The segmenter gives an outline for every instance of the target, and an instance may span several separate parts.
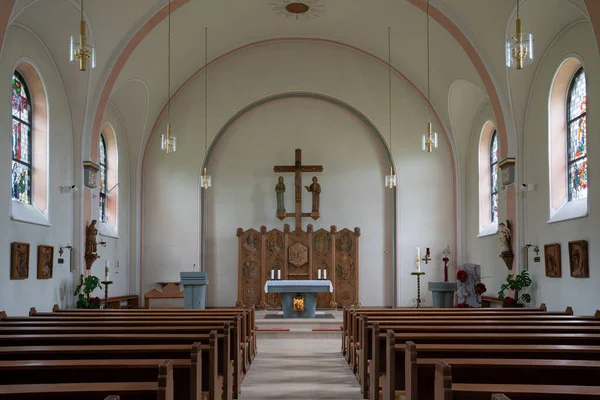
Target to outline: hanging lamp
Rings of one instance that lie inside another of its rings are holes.
[[[176,151],[176,137],[172,135],[171,128],[171,0],[169,0],[168,7],[168,71],[167,75],[168,87],[167,120],[166,132],[162,134],[161,139],[161,150],[168,154],[172,153]]]
[[[80,71],[86,71],[88,66],[88,60],[91,68],[95,68],[96,64],[95,51],[95,47],[88,42],[87,33],[87,28],[84,16],[84,7],[83,0],[81,0],[81,5],[80,32],[78,36],[70,36],[70,50],[69,52],[70,62],[78,61]]]
[[[390,155],[392,151],[392,106],[391,83],[391,29],[392,28],[388,27],[388,89],[389,123],[389,137]],[[393,167],[394,166],[390,165],[390,174],[385,176],[385,186],[391,189],[397,186],[397,178],[393,171]],[[392,162],[392,160],[389,161]]]
[[[428,126],[427,133],[422,136],[422,150],[430,153],[438,147],[438,134],[435,132],[433,132],[431,120],[428,120]],[[430,46],[429,9],[430,5],[428,0],[427,3],[427,20],[426,24],[427,28],[427,90],[427,100],[431,105],[430,98]]]
[[[517,8],[516,31],[515,35],[511,36],[506,39],[506,67],[513,68],[520,70],[525,67],[532,64],[534,60],[534,42],[532,34],[522,32],[522,26],[520,16],[520,0],[517,0]]]
[[[201,176],[201,187],[206,190],[211,187],[212,183],[211,177],[208,173],[207,166],[206,168],[207,160],[207,103],[208,97],[207,93],[208,75],[208,59],[207,55],[208,41],[208,27],[205,27],[205,71],[204,78],[205,76],[204,89],[204,141],[205,147],[204,151],[205,157],[205,166],[203,169],[203,173]]]

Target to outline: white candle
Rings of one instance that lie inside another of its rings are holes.
[[[105,262],[105,268],[109,268],[109,262],[107,259]]]
[[[327,270],[325,269],[323,270],[324,274],[324,279],[327,280]]]
[[[271,280],[274,280],[274,272],[275,272],[273,268],[271,271]]]
[[[318,279],[321,280],[321,269],[318,269]]]
[[[277,276],[278,278],[276,279],[281,280],[281,270],[278,270]]]
[[[420,261],[420,248],[418,247],[416,247],[417,255],[416,262],[417,272],[420,272],[420,266],[421,268]]]

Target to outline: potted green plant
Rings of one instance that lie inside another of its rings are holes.
[[[523,294],[519,296],[519,291],[520,291],[532,285],[532,281],[527,270],[523,270],[517,275],[509,274],[506,279],[506,283],[504,283],[498,293],[498,297],[504,301],[503,304],[504,307],[523,307],[524,303],[531,303],[531,296],[528,294]],[[511,290],[515,292],[513,297],[504,295],[507,290]]]
[[[80,281],[78,286],[75,289],[74,295],[77,296],[76,308],[85,308],[87,309],[100,308],[100,301],[99,297],[90,297],[91,293],[97,288],[103,289],[100,284],[99,278],[92,276],[88,276],[86,277],[82,274],[80,277]]]

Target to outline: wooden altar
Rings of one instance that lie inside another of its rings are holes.
[[[281,299],[278,293],[264,293],[265,282],[271,278],[271,270],[281,271],[281,280],[309,280],[318,278],[318,269],[327,270],[327,278],[332,282],[334,289],[333,293],[320,293],[317,297],[317,308],[335,308],[356,304],[359,300],[359,245],[360,229],[338,231],[334,225],[329,230],[321,229],[313,232],[313,225],[308,225],[306,231],[298,229],[290,232],[290,225],[285,224],[283,232],[277,229],[268,230],[264,225],[259,230],[238,228],[238,297],[237,306],[247,306],[281,308]]]

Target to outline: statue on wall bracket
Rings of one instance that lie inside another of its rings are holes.
[[[320,204],[320,200],[321,186],[318,182],[318,178],[314,175],[312,179],[312,184],[309,186],[305,186],[306,190],[312,194],[312,208],[311,217],[317,216],[318,217]]]
[[[504,261],[508,269],[512,269],[513,262],[514,258],[514,254],[512,248],[512,226],[510,221],[506,219],[506,223],[502,222],[498,224],[498,235],[501,253],[500,256]]]

